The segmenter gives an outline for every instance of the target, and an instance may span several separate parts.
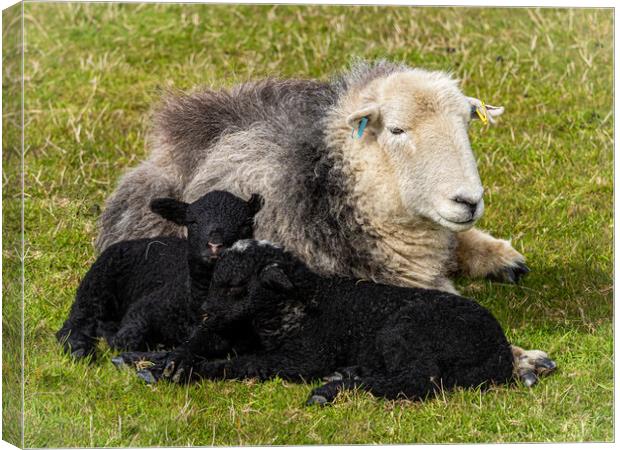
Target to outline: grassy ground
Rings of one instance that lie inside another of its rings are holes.
[[[612,162],[613,158],[612,67],[612,10],[455,9],[342,7],[73,4],[26,4],[26,157],[25,444],[30,447],[249,444],[565,441],[612,441],[612,413]],[[533,272],[520,287],[462,280],[459,288],[491,309],[516,344],[550,351],[561,370],[532,390],[506,386],[487,393],[460,391],[422,404],[377,400],[365,394],[346,395],[331,409],[304,408],[303,402],[310,387],[276,380],[268,383],[206,382],[187,387],[166,385],[146,386],[130,373],[114,370],[107,353],[95,364],[75,363],[61,354],[53,336],[65,317],[79,281],[94,258],[93,241],[97,216],[122,171],[144,158],[148,110],[163,85],[189,88],[200,83],[220,85],[267,75],[322,77],[344,66],[351,56],[386,57],[433,69],[451,70],[463,80],[464,91],[508,108],[498,128],[472,127],[471,137],[486,190],[487,213],[479,225],[500,237],[512,237],[514,245],[526,255]],[[8,84],[4,93],[17,93]]]
[[[22,332],[21,247],[21,151],[21,96],[18,91],[21,84],[21,5],[3,11],[2,24],[3,94],[12,93],[2,97],[3,119],[2,127],[3,139],[3,149],[2,172],[3,179],[2,200],[2,246],[3,253],[2,276],[2,422],[2,438],[16,445],[20,445],[22,441],[21,429],[22,409],[21,368],[22,364],[21,337]]]

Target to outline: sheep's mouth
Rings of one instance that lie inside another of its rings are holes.
[[[459,221],[453,220],[446,218],[440,214],[436,217],[435,222],[441,226],[453,231],[464,231],[472,227],[477,220],[476,216],[468,219],[469,220]]]
[[[457,221],[446,219],[445,218],[443,219],[454,224],[460,225],[464,225],[473,224],[476,220],[472,218],[472,219],[467,220],[463,221]]]

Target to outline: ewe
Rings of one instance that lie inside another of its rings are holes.
[[[313,391],[310,402],[332,402],[340,389],[360,387],[382,397],[423,399],[442,388],[469,387],[509,382],[513,375],[513,360],[510,347],[499,324],[487,310],[473,301],[442,291],[390,286],[317,275],[291,255],[268,243],[247,240],[239,241],[223,253],[214,270],[210,290],[203,309],[208,316],[191,340],[165,357],[160,353],[140,355],[157,363],[153,370],[142,371],[140,375],[150,381],[162,375],[177,381],[203,377],[214,379],[271,378],[277,376],[292,380],[316,380],[337,371],[345,374],[331,379],[329,383]],[[219,344],[220,359],[213,359],[212,342],[220,342],[224,330],[229,337],[228,348],[234,355],[226,359]],[[254,333],[258,349],[244,354],[238,351],[237,343],[246,343],[249,329]],[[551,371],[556,365],[542,353],[538,364]],[[533,370],[520,376],[526,381],[536,380],[537,373]],[[136,353],[120,356],[125,361],[136,361]]]
[[[261,206],[260,196],[255,195],[247,202],[227,192],[213,191],[191,204],[168,198],[159,198],[151,202],[151,210],[162,217],[188,229],[188,238],[162,237],[119,242],[111,246],[99,256],[80,284],[68,318],[56,335],[66,351],[79,358],[94,354],[96,338],[104,337],[112,348],[133,350],[144,349],[160,344],[169,347],[179,344],[188,337],[190,331],[199,320],[197,312],[207,292],[214,261],[223,249],[228,247],[238,239],[252,237],[252,219]]]
[[[267,80],[242,84],[228,91],[205,90],[168,97],[156,114],[151,135],[151,157],[126,174],[108,201],[100,221],[99,250],[119,240],[162,235],[182,236],[183,229],[157,216],[148,209],[148,199],[163,195],[191,201],[213,189],[223,189],[244,197],[256,191],[265,198],[265,206],[255,221],[255,236],[284,246],[319,274],[364,279],[392,285],[429,288],[455,293],[450,277],[456,272],[475,277],[487,276],[513,282],[528,271],[523,258],[507,241],[497,239],[472,227],[484,211],[483,190],[467,134],[468,125],[481,101],[463,96],[455,81],[443,72],[430,72],[384,61],[373,64],[360,63],[331,82],[308,80]],[[489,109],[490,116],[502,114],[503,108]],[[524,351],[515,347],[515,358]]]

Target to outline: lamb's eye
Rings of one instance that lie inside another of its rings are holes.
[[[243,286],[232,286],[227,288],[227,293],[234,296],[243,294],[245,291],[245,287]]]
[[[405,132],[403,129],[396,127],[392,127],[388,128],[391,133],[397,135],[403,134]]]

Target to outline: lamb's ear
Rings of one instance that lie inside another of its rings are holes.
[[[253,216],[261,210],[264,204],[264,198],[259,194],[252,194],[250,198],[247,203],[249,208],[252,215]]]
[[[271,289],[288,291],[294,288],[293,284],[285,273],[281,266],[276,263],[273,263],[263,268],[260,273],[259,276],[260,281],[263,286]]]
[[[189,204],[172,198],[156,198],[150,202],[150,207],[153,212],[179,225],[186,225],[187,221],[186,217]]]
[[[358,138],[362,137],[366,128],[376,128],[379,126],[380,118],[380,110],[377,104],[372,103],[365,106],[351,114],[347,118],[347,123],[354,131],[354,137]],[[368,120],[364,123],[364,119]]]
[[[488,119],[491,124],[495,124],[496,122],[495,118],[500,116],[505,110],[503,106],[496,106],[485,104],[484,107],[486,110],[486,115]],[[471,115],[472,119],[479,119],[480,117],[477,111],[480,108],[482,108],[483,104],[481,100],[471,97],[466,97],[471,106]]]

